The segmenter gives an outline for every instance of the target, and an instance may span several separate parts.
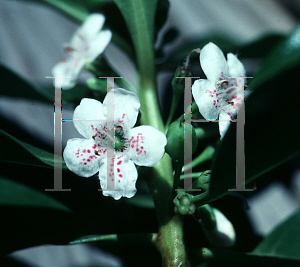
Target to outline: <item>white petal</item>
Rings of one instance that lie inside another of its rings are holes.
[[[103,114],[107,117],[107,102],[109,97],[114,97],[114,110],[111,105],[108,112],[113,112],[115,120],[115,125],[119,125],[127,129],[131,129],[135,125],[137,118],[140,106],[140,102],[138,96],[134,93],[121,88],[117,88],[110,91],[106,96],[103,103]]]
[[[219,77],[228,76],[229,73],[227,63],[222,51],[221,51],[219,47],[214,44],[210,42],[210,43],[204,46],[200,53],[200,63],[203,70],[207,77],[207,79],[213,82],[216,82],[221,78]]]
[[[152,166],[158,163],[162,158],[164,154],[165,150],[164,148],[167,142],[166,136],[160,131],[151,126],[140,126],[132,129],[128,132],[129,140],[129,146],[127,154],[134,163],[141,166]]]
[[[78,77],[84,65],[84,60],[81,59],[77,57],[75,58],[70,57],[70,58],[63,62],[60,62],[55,65],[52,70],[52,74],[53,76],[57,76],[70,77],[68,78],[63,79],[62,85],[62,89],[66,89],[65,90],[73,88],[76,85]]]
[[[125,197],[130,198],[134,196],[137,190],[135,186],[137,178],[137,171],[134,163],[125,156],[121,155],[122,156],[116,156],[112,159],[109,160],[110,168],[107,173],[107,158],[104,158],[101,162],[101,166],[99,172],[99,177],[102,190],[103,189],[109,189],[102,191],[104,196],[112,196],[115,200],[119,200],[121,197]],[[108,182],[107,179],[111,179],[108,181],[114,183],[113,188],[122,190],[120,191],[113,190],[107,191],[112,188],[107,186]]]
[[[99,164],[100,156],[96,156],[94,152],[95,143],[93,139],[84,139],[76,138],[68,140],[68,141],[63,153],[63,156],[67,166],[71,171],[80,176],[85,177],[89,177],[95,174],[99,171]]]
[[[101,14],[96,13],[94,14],[89,15],[82,25],[75,33],[72,39],[71,38],[70,46],[74,47],[75,48],[80,48],[84,42],[89,42],[90,39],[95,37],[102,28],[104,24],[105,20],[105,16]]]
[[[231,122],[229,121],[233,119],[232,118],[229,114],[224,111],[221,111],[219,117],[219,130],[221,138],[220,139],[222,140],[227,131],[229,127]]]
[[[246,73],[245,69],[243,65],[239,59],[233,54],[232,53],[228,53],[227,56],[227,62],[229,70],[229,75],[233,77],[245,77]]]
[[[80,105],[75,108],[73,119],[74,125],[80,134],[87,138],[88,139],[92,138],[96,133],[103,132],[103,128],[106,124],[106,118],[103,114],[102,106],[103,106],[101,102],[93,99],[91,99],[85,98],[81,100]]]
[[[85,55],[86,58],[88,62],[93,62],[105,49],[109,43],[111,39],[112,35],[112,32],[109,30],[104,30],[106,31],[101,31],[95,38],[91,39],[86,48]]]
[[[213,120],[217,119],[219,112],[219,102],[217,93],[216,88],[214,83],[208,80],[207,80],[200,79],[195,81],[192,87],[192,93],[196,103],[199,109],[199,111],[204,118],[208,120]]]
[[[206,236],[212,245],[219,247],[229,247],[234,245],[236,238],[236,236],[234,228],[231,222],[217,209],[213,208],[214,213],[216,218],[216,228],[213,230],[206,230],[204,227],[204,231],[206,235]]]

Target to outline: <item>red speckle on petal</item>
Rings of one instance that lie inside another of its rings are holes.
[[[134,148],[134,145],[132,143],[131,147]]]
[[[87,165],[86,161],[85,163],[84,161],[84,165]]]
[[[120,175],[118,176],[122,178],[122,174],[118,174]]]
[[[83,153],[86,153],[86,150],[84,148]]]
[[[123,120],[125,116],[125,115],[124,113],[122,116]]]
[[[91,150],[89,149],[88,148],[87,153],[91,153]]]
[[[85,158],[81,159],[84,161],[85,161]]]
[[[118,161],[117,165],[120,165],[122,162],[123,161]]]
[[[136,151],[139,151],[139,148],[136,148]]]
[[[79,156],[75,157],[78,158],[79,158]]]
[[[88,159],[86,160],[89,162],[92,160]]]
[[[91,147],[94,149],[96,149],[96,144],[95,144]]]
[[[141,145],[141,149],[144,149],[143,145],[142,147]]]
[[[80,155],[83,156],[83,154]]]
[[[117,172],[120,172],[120,170],[121,169],[117,168]]]
[[[114,179],[111,179],[111,181],[114,181]]]
[[[120,180],[117,181],[120,183]]]

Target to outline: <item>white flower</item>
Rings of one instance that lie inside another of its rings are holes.
[[[203,228],[204,232],[209,242],[213,245],[219,247],[229,247],[234,245],[236,240],[236,234],[233,226],[231,222],[224,216],[222,212],[215,208],[212,208],[213,211],[215,216],[216,221],[216,225],[215,229],[211,230],[207,230],[203,225]]]
[[[213,43],[209,43],[200,51],[200,63],[203,70],[207,77],[207,79],[202,79],[196,80],[192,87],[192,93],[200,112],[205,119],[210,120],[216,120],[219,116],[219,129],[222,140],[230,124],[230,120],[234,120],[238,110],[244,101],[244,89],[243,85],[244,81],[243,78],[232,78],[235,77],[245,77],[245,70],[243,65],[234,54],[230,53],[227,54],[227,62],[220,48]]]
[[[89,177],[99,172],[99,177],[102,190],[107,188],[107,179],[113,182],[116,189],[120,189],[123,191],[110,191],[104,190],[103,195],[112,197],[117,200],[123,196],[130,198],[134,196],[136,192],[135,184],[137,179],[137,171],[134,164],[142,166],[152,166],[159,162],[164,154],[164,148],[167,142],[165,135],[163,133],[151,126],[141,126],[133,128],[136,122],[140,106],[140,102],[138,97],[135,93],[119,88],[110,91],[107,95],[102,103],[95,100],[86,98],[82,99],[80,105],[76,107],[73,118],[74,124],[79,133],[85,137],[85,139],[76,138],[69,140],[63,154],[67,167],[79,176]],[[107,98],[114,96],[114,129],[109,129],[109,124],[107,124]],[[114,157],[110,158],[109,163],[107,156],[107,143],[113,144],[115,137],[115,144]],[[107,178],[107,164],[110,164],[108,175]],[[115,135],[111,135],[111,131],[115,131]]]
[[[112,34],[110,30],[106,30],[102,31],[101,30],[105,21],[104,15],[100,14],[91,14],[85,21],[82,26],[78,29],[72,38],[65,50],[68,55],[68,59],[64,59],[53,67],[52,72],[53,76],[58,76],[71,77],[69,78],[63,79],[62,89],[69,89],[73,88],[76,84],[79,75],[85,64],[85,63],[92,62],[103,52],[111,40]]]

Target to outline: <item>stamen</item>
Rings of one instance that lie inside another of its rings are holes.
[[[226,81],[222,81],[220,85],[222,88],[223,84],[227,84],[228,86],[229,82],[225,80]]]
[[[72,47],[65,47],[65,52],[68,54],[76,50]]]
[[[196,48],[196,49],[191,50],[188,55],[184,63],[183,69],[185,70],[185,71],[189,69],[190,59],[190,57],[193,52],[197,52],[199,54],[201,50],[200,48]]]

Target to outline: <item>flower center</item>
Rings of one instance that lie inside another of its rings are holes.
[[[92,126],[92,129],[96,131],[97,132],[93,137],[93,138],[96,142],[96,143],[95,147],[100,148],[98,149],[106,147],[108,143],[112,145],[113,146],[115,151],[122,152],[128,147],[128,141],[126,137],[122,126],[118,125],[114,128],[114,131],[109,131],[107,127],[105,125],[101,130]],[[99,150],[96,150],[95,154],[97,154],[96,152]]]

